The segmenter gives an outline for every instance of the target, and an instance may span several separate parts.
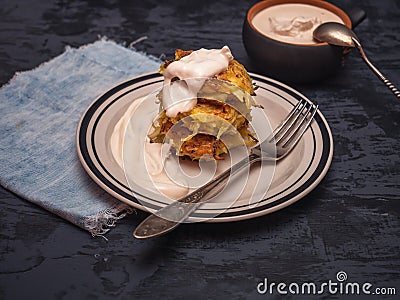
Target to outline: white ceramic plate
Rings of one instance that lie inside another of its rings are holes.
[[[76,139],[78,155],[86,171],[103,189],[122,201],[138,209],[147,210],[139,200],[144,200],[149,197],[140,191],[132,191],[127,183],[124,171],[115,160],[111,152],[110,143],[110,138],[116,124],[130,105],[137,99],[144,97],[162,87],[162,78],[157,72],[133,78],[114,87],[96,99],[87,109],[83,115],[78,126]],[[276,164],[272,181],[265,196],[254,205],[249,205],[250,200],[246,193],[224,211],[208,221],[215,222],[224,222],[241,220],[251,218],[270,213],[287,206],[302,198],[317,186],[328,170],[332,159],[333,151],[333,143],[331,131],[322,113],[318,111],[312,124],[294,150],[286,157]],[[256,99],[263,107],[273,129],[301,99],[312,102],[295,90],[275,80],[255,74],[249,74],[258,87]],[[213,208],[211,204],[205,204],[192,215],[193,220],[205,218]],[[257,179],[257,184],[263,184],[262,180]],[[157,209],[157,203],[152,208]],[[253,181],[250,175],[249,180]]]

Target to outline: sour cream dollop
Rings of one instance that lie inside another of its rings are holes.
[[[253,17],[252,22],[255,28],[264,35],[270,38],[281,41],[294,44],[314,44],[318,43],[313,39],[313,30],[319,25],[326,22],[336,22],[344,24],[344,22],[338,15],[324,8],[308,4],[298,3],[287,3],[270,6],[259,12]]]
[[[230,61],[233,60],[233,56],[228,46],[225,46],[220,49],[207,49],[201,48],[182,58],[169,64],[164,71],[164,86],[162,92],[162,99],[164,108],[168,117],[174,117],[181,112],[187,112],[194,108],[197,103],[197,94],[203,85],[205,80],[227,70]],[[181,80],[172,82],[173,77]]]

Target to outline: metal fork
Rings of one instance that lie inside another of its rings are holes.
[[[139,224],[134,233],[134,238],[143,239],[158,236],[172,230],[187,219],[190,214],[200,205],[212,198],[211,194],[221,190],[218,186],[225,184],[229,177],[243,169],[259,161],[277,161],[285,157],[296,145],[310,125],[319,107],[303,99],[302,98],[276,129],[272,132],[270,136],[259,144],[250,150],[249,156],[241,160],[206,184],[186,196],[175,201],[152,214]]]

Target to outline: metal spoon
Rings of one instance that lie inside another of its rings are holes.
[[[329,22],[322,24],[315,29],[313,33],[313,37],[317,40],[323,42],[327,42],[334,45],[348,47],[353,47],[357,48],[363,59],[368,66],[381,80],[392,92],[396,97],[400,99],[400,91],[370,62],[365,53],[356,34],[350,29],[344,25],[339,23],[333,22]]]

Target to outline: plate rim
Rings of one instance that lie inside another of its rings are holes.
[[[252,209],[235,212],[233,217],[230,213],[225,212],[214,218],[208,219],[205,221],[214,223],[238,221],[257,217],[271,213],[284,208],[296,202],[301,199],[317,187],[329,170],[333,156],[333,146],[334,148],[332,133],[328,123],[319,109],[318,112],[318,117],[323,126],[326,131],[328,146],[328,151],[322,151],[322,155],[325,155],[325,162],[315,179],[313,177],[320,168],[321,160],[318,164],[316,168],[305,183],[284,197],[279,198],[272,202],[262,206],[256,207],[257,211],[251,212]],[[91,178],[104,190],[119,200],[129,205],[141,210],[148,211],[148,209],[142,205],[134,195],[126,193],[116,186],[111,181],[110,184],[122,192],[122,194],[117,192],[102,181],[91,168],[86,160],[85,156],[91,157],[89,154],[84,155],[80,148],[82,139],[87,139],[87,135],[82,135],[81,132],[84,128],[88,132],[88,126],[83,127],[89,112],[95,108],[96,104],[100,107],[102,103],[98,104],[100,100],[104,99],[104,102],[116,93],[136,83],[152,79],[162,78],[161,74],[154,72],[149,72],[123,81],[113,86],[94,99],[82,114],[76,129],[76,136],[75,140],[77,153],[82,166]],[[250,77],[254,80],[263,82],[283,91],[287,93],[294,98],[299,99],[304,99],[311,104],[312,101],[295,89],[277,80],[258,74],[249,72]],[[305,185],[310,179],[312,182],[299,192],[292,196],[291,195]],[[322,138],[324,148],[326,139]],[[191,217],[192,220],[202,218]],[[91,118],[90,118],[86,125],[89,125]],[[271,207],[262,208],[271,205]],[[320,123],[318,126],[321,129]]]

